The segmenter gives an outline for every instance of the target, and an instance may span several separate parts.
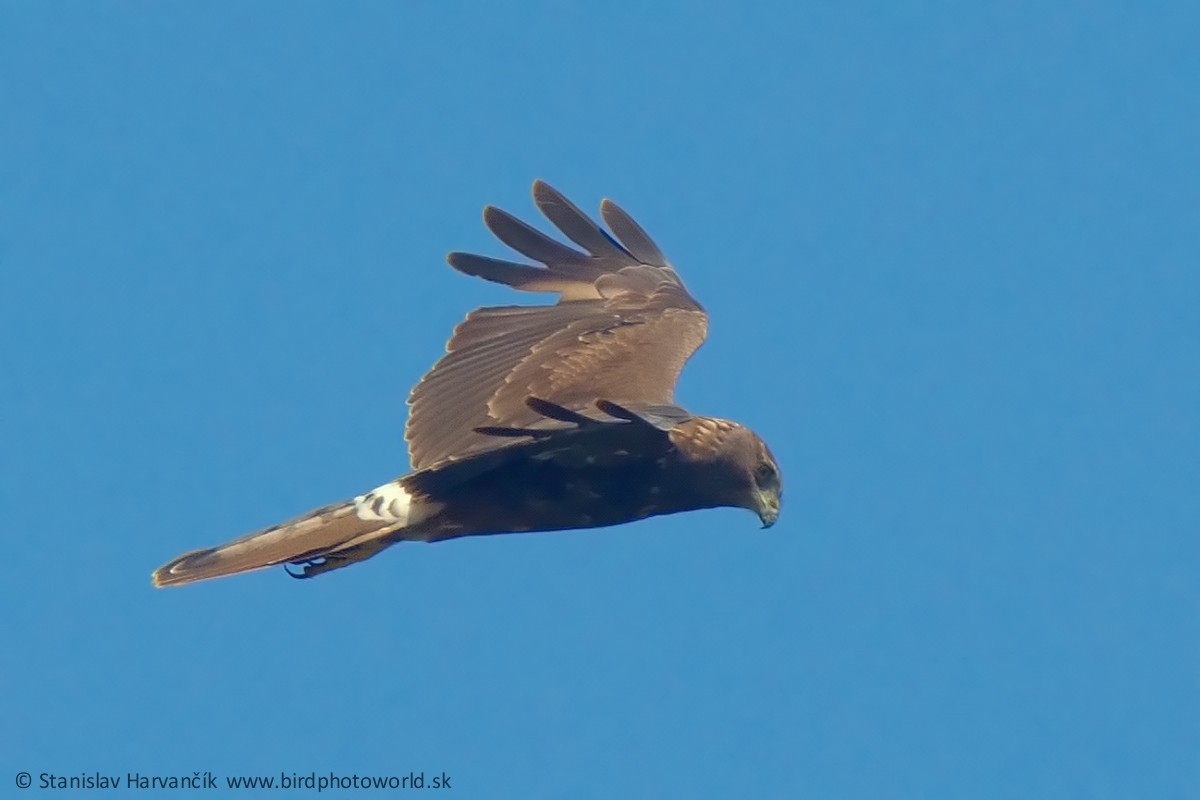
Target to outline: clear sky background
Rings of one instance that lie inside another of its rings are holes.
[[[0,794],[10,794],[16,772],[184,774],[451,774],[454,797],[1171,798],[1200,797],[1200,514],[1200,360],[1200,14],[1192,3],[637,4],[268,3],[119,3],[5,3],[0,10],[0,496],[5,554],[0,593]],[[684,374],[677,398],[694,411],[737,419],[759,430],[783,464],[786,492],[781,522],[765,533],[747,511],[717,510],[592,531],[399,546],[363,565],[306,583],[275,570],[164,592],[150,588],[150,571],[169,558],[368,489],[405,471],[404,399],[468,309],[524,299],[446,268],[449,249],[505,254],[479,221],[487,202],[535,219],[528,185],[541,176],[590,211],[612,196],[653,235],[712,314],[711,337]]]

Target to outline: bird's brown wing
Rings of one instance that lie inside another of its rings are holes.
[[[447,257],[450,265],[462,272],[528,291],[559,292],[556,305],[491,307],[474,310],[454,331],[445,355],[415,387],[409,399],[411,410],[406,432],[413,468],[419,470],[447,460],[505,446],[507,440],[479,433],[476,428],[492,426],[522,427],[537,424],[541,418],[525,401],[534,396],[574,410],[593,409],[597,399],[638,406],[672,405],[675,384],[686,361],[705,339],[707,316],[646,233],[619,206],[605,199],[600,212],[611,233],[605,231],[549,185],[538,180],[533,187],[534,200],[543,214],[585,253],[556,241],[501,210],[490,206],[484,212],[485,223],[502,242],[545,266],[539,267],[457,252]]]

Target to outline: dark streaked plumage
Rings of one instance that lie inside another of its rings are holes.
[[[726,420],[695,416],[674,404],[674,387],[683,366],[707,335],[707,316],[658,248],[635,221],[610,200],[600,205],[607,232],[550,186],[538,180],[532,190],[538,208],[578,249],[562,244],[498,208],[485,208],[484,222],[501,241],[543,267],[456,252],[447,259],[458,271],[523,290],[558,293],[556,305],[479,308],[455,328],[445,355],[412,391],[406,432],[413,472],[367,493],[217,547],[187,553],[154,572],[156,586],[180,584],[280,564],[298,565],[306,578],[368,558],[396,541],[437,541],[460,536],[606,526],[667,513],[722,506],[750,508],[769,527],[778,516],[781,490],[780,470],[766,445],[750,429]]]

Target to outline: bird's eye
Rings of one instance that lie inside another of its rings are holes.
[[[768,462],[761,462],[758,466],[755,473],[757,482],[760,484],[768,483],[775,474],[775,468]]]

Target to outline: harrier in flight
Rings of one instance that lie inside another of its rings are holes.
[[[367,559],[398,541],[432,542],[465,536],[610,526],[657,515],[724,506],[751,509],[766,527],[775,523],[781,507],[780,467],[763,441],[747,427],[722,419],[694,415],[673,403],[674,387],[685,363],[706,337],[708,318],[654,242],[631,217],[612,201],[601,202],[602,228],[547,183],[537,181],[532,190],[538,209],[579,249],[560,243],[496,207],[485,208],[484,222],[500,241],[543,267],[454,251],[447,260],[458,271],[522,290],[559,294],[554,305],[485,307],[470,313],[454,331],[444,355],[412,390],[406,434],[413,472],[363,494],[219,546],[183,554],[152,573],[155,586],[177,585],[278,565],[298,566],[297,577],[308,578]]]

